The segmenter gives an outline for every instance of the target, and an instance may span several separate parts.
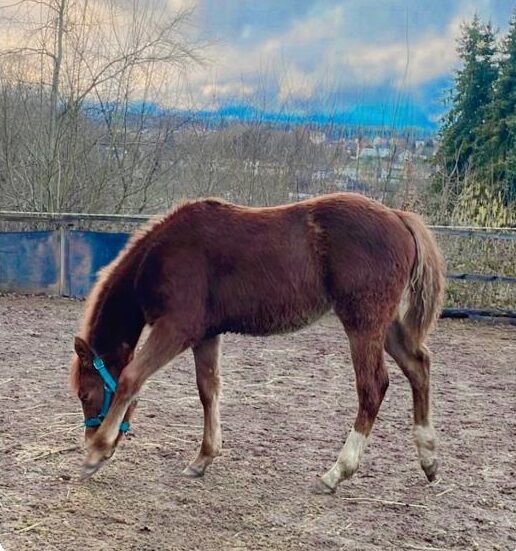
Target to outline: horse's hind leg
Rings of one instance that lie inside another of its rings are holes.
[[[351,477],[357,470],[366,445],[367,440],[387,389],[389,380],[383,357],[384,341],[384,335],[382,331],[371,333],[348,332],[356,378],[359,407],[354,426],[347,438],[335,464],[321,479],[322,484],[318,484],[318,490],[329,493],[335,491],[336,487],[341,480]]]
[[[219,369],[220,343],[220,335],[203,341],[199,345],[193,348],[196,372],[196,379],[200,398],[204,411],[204,430],[202,443],[197,458],[184,470],[183,474],[196,477],[204,475],[205,470],[212,462],[214,457],[220,455],[222,445],[220,423],[219,403],[221,383]]]
[[[430,361],[428,351],[422,343],[415,343],[403,325],[401,321],[397,320],[389,328],[385,345],[386,350],[394,359],[408,379],[412,388],[414,413],[414,437],[421,465],[429,481],[435,480],[437,468],[435,434],[431,421],[430,404]]]

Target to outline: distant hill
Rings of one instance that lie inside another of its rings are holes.
[[[364,129],[391,130],[415,129],[424,134],[432,134],[437,128],[437,124],[433,121],[417,106],[402,106],[397,109],[393,106],[361,105],[346,111],[338,111],[330,113],[313,112],[309,113],[300,113],[281,111],[267,111],[245,104],[228,104],[213,110],[202,109],[198,110],[185,110],[169,108],[164,108],[157,104],[151,103],[133,102],[129,108],[129,117],[139,118],[143,113],[151,119],[158,118],[165,116],[205,123],[209,126],[223,123],[244,122],[253,122],[286,125],[286,126],[306,124],[316,126],[332,126],[353,127]],[[104,113],[96,103],[88,103],[85,110],[92,119],[104,117],[107,111],[108,116],[117,116],[117,109],[115,104],[104,105]]]

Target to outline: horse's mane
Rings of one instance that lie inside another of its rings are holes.
[[[96,281],[87,297],[79,335],[87,342],[90,343],[90,335],[98,320],[102,310],[102,306],[107,298],[115,280],[126,272],[129,267],[133,254],[140,244],[143,245],[143,240],[157,228],[165,223],[170,215],[166,215],[163,217],[158,216],[150,220],[140,228],[134,232],[124,247],[112,262],[98,272]],[[79,358],[74,356],[70,373],[70,382],[72,389],[77,393],[79,389]]]
[[[163,217],[155,217],[134,232],[124,247],[118,254],[114,260],[98,272],[96,281],[87,297],[83,318],[80,331],[80,336],[88,342],[92,330],[96,324],[103,304],[106,299],[116,280],[126,272],[130,265],[133,255],[137,250],[141,250],[139,246],[144,246],[144,240],[159,227],[163,226],[169,218],[170,214]]]
[[[154,238],[156,234],[167,227],[176,213],[187,205],[198,201],[186,201],[177,206],[163,216],[154,217],[133,233],[125,246],[111,263],[99,271],[96,281],[87,298],[80,333],[81,338],[90,343],[92,332],[99,320],[103,306],[115,282],[125,275],[130,268],[135,253],[140,251],[147,246],[147,242]],[[70,380],[72,388],[78,392],[79,382],[79,367],[78,358],[75,357],[71,367]]]

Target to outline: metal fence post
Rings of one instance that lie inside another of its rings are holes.
[[[63,224],[59,225],[60,245],[60,260],[59,283],[59,295],[63,297],[64,296],[69,296],[68,273],[68,243],[69,231],[67,227]]]

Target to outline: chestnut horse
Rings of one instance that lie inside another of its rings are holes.
[[[191,476],[200,476],[222,449],[219,413],[220,382],[219,359],[222,333],[233,332],[251,335],[268,335],[293,331],[310,324],[332,308],[342,323],[350,342],[359,402],[357,417],[334,466],[317,482],[321,491],[333,492],[340,481],[351,476],[357,469],[389,382],[384,360],[384,349],[394,358],[412,386],[414,413],[414,436],[422,468],[430,481],[436,476],[435,435],[430,416],[430,359],[424,341],[441,308],[443,289],[443,268],[441,256],[430,233],[418,216],[392,209],[360,195],[343,193],[324,196],[289,205],[266,208],[247,208],[212,198],[186,203],[135,235],[118,257],[102,272],[88,300],[81,336],[76,338],[71,381],[81,401],[86,421],[87,458],[83,468],[83,479],[91,475],[112,455],[123,431],[127,430],[139,391],[147,378],[187,348],[193,349],[198,389],[204,410],[204,432],[199,454],[184,472]],[[135,347],[145,324],[151,327],[147,340],[135,355]]]

